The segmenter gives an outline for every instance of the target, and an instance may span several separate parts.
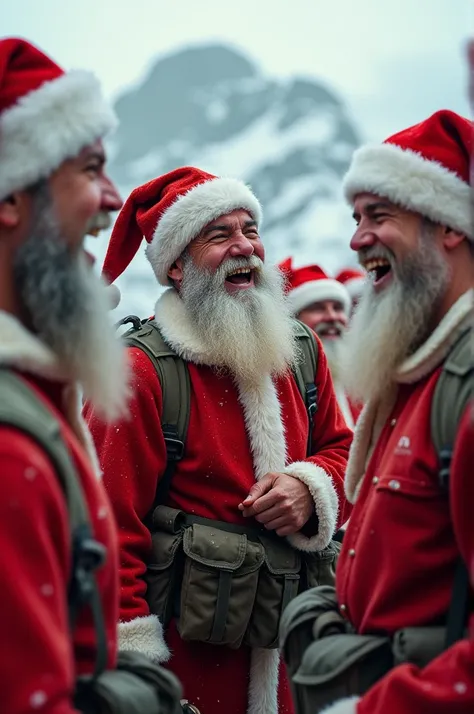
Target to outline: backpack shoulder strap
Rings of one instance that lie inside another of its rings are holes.
[[[452,347],[444,364],[434,391],[431,410],[431,436],[440,462],[440,482],[446,488],[449,474],[449,467],[459,421],[469,401],[474,396],[474,360],[472,355],[471,336],[471,329],[467,328],[460,335]]]
[[[141,324],[137,317],[132,319],[137,320],[140,327],[135,323],[133,328],[124,334],[122,338],[127,346],[137,347],[146,353],[153,365],[160,381],[162,390],[162,429],[167,451],[167,466],[164,474],[160,480],[155,503],[164,503],[167,495],[176,464],[183,457],[189,421],[191,392],[189,373],[186,363],[165,341],[155,321],[151,320]]]
[[[452,347],[444,364],[435,388],[431,410],[431,436],[438,456],[439,468],[439,481],[443,491],[449,495],[449,480],[452,455],[459,422],[474,392],[474,363],[471,343],[472,335],[471,328],[467,328],[460,335]],[[470,591],[468,569],[460,557],[455,571],[451,601],[447,616],[445,648],[447,648],[463,637],[469,610],[469,595]]]
[[[309,422],[309,428],[307,448],[307,456],[311,455],[312,447],[312,428],[314,420],[314,416],[318,407],[318,399],[317,388],[314,381],[318,365],[318,345],[313,333],[310,328],[300,321],[296,320],[296,336],[298,340],[301,353],[301,358],[293,368],[293,374],[299,390],[305,404],[307,410]]]
[[[107,649],[105,629],[100,599],[95,579],[94,570],[102,564],[105,558],[105,548],[93,539],[88,511],[78,477],[68,450],[62,438],[60,426],[56,418],[24,381],[12,371],[1,368],[0,373],[0,424],[11,426],[30,436],[41,447],[51,460],[64,492],[68,509],[69,525],[72,553],[72,563],[68,597],[69,619],[72,632],[79,611],[85,604],[89,604],[92,610],[97,640],[96,674],[104,671],[107,661]]]

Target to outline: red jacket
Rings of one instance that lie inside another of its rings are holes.
[[[351,434],[344,424],[337,406],[323,350],[316,376],[320,403],[313,431],[314,456],[306,461],[307,413],[292,376],[280,378],[274,386],[269,378],[263,378],[258,391],[244,394],[229,376],[218,376],[212,368],[192,360],[188,363],[192,389],[189,427],[184,460],[178,463],[171,486],[168,504],[200,516],[235,523],[247,523],[238,510],[238,504],[245,498],[258,475],[271,470],[286,470],[307,483],[312,491],[320,523],[319,532],[310,538],[298,533],[293,539],[296,548],[321,549],[349,514],[343,491],[343,477]],[[143,578],[151,550],[151,536],[142,521],[153,504],[158,483],[166,465],[166,453],[161,427],[161,386],[152,364],[140,350],[130,349],[134,375],[134,395],[129,419],[107,427],[88,408],[86,415],[93,435],[120,530],[122,596],[120,637],[122,645],[144,651],[162,661],[169,654],[158,622],[149,614]],[[247,647],[236,650],[198,643],[182,642],[172,624],[165,637],[173,653],[170,667],[182,680],[186,696],[207,714],[219,714],[224,707],[228,714],[242,714],[246,711],[249,671],[257,673],[263,692],[272,687],[276,693],[278,661],[271,652],[272,664],[256,663]],[[162,330],[176,349],[179,338],[164,316],[162,303],[159,312]],[[280,694],[281,706],[292,707],[286,687]],[[252,711],[257,712],[260,700],[257,693]]]
[[[71,714],[75,711],[72,701],[76,674],[92,674],[95,661],[95,632],[89,610],[80,614],[72,640],[68,622],[67,595],[71,564],[71,549],[67,507],[59,479],[48,457],[34,440],[13,428],[0,425],[0,569],[3,575],[0,591],[0,629],[2,645],[0,649],[0,711],[10,714],[38,711],[47,714]],[[23,377],[59,421],[63,437],[77,469],[90,513],[94,536],[108,548],[107,561],[98,573],[98,583],[103,602],[109,655],[108,666],[114,668],[116,660],[116,624],[118,613],[117,549],[114,524],[107,496],[84,448],[85,433],[80,430],[79,415],[70,413],[63,402],[65,383],[22,373]],[[44,348],[13,319],[0,311],[0,327],[14,327],[17,339],[15,347],[24,339],[28,347],[29,368],[34,370],[35,348],[39,352],[41,363],[39,371],[54,374],[58,371],[52,356],[45,369]],[[0,363],[11,364],[15,361],[4,328],[0,352]]]
[[[464,415],[456,440],[452,465],[449,496],[439,488],[437,455],[431,438],[430,420],[432,397],[453,331],[465,323],[471,303],[462,298],[438,327],[433,338],[397,374],[398,386],[391,399],[382,404],[366,406],[357,425],[346,477],[346,492],[355,504],[346,532],[337,571],[337,594],[341,611],[360,633],[393,633],[402,627],[431,625],[447,614],[451,597],[454,573],[460,551],[471,569],[474,561],[474,531],[472,505],[474,501],[473,458],[473,429],[468,414]],[[474,713],[474,651],[472,643],[463,642],[451,648],[422,671],[411,665],[397,666],[360,700],[343,700],[328,709],[327,714],[463,714]]]

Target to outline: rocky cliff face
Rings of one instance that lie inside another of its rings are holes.
[[[264,217],[262,232],[269,260],[277,261],[292,253],[298,264],[316,261],[332,272],[353,259],[347,244],[352,225],[349,209],[343,203],[340,184],[352,153],[359,143],[356,129],[340,98],[315,79],[294,77],[283,81],[265,77],[250,60],[235,50],[225,46],[216,45],[185,49],[156,62],[142,84],[124,93],[115,103],[121,125],[110,147],[111,162],[110,171],[125,197],[135,186],[179,166],[193,165],[215,174],[237,176],[250,184],[263,205]],[[141,253],[134,261],[127,275],[119,283],[124,295],[119,311],[132,310],[145,314],[151,311],[158,289],[145,258]]]

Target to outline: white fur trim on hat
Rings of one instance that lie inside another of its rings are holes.
[[[240,208],[248,210],[257,223],[261,223],[262,213],[260,203],[250,189],[241,181],[231,178],[216,178],[197,185],[179,198],[164,212],[159,221],[151,243],[147,246],[146,254],[161,285],[168,286],[169,280],[167,275],[169,268],[207,224],[221,216]]]
[[[348,280],[343,283],[345,287],[351,298],[355,298],[359,297],[362,293],[366,280],[364,277],[356,277]]]
[[[344,307],[344,311],[348,314],[350,310],[351,302],[350,296],[345,286],[336,280],[329,278],[328,279],[312,280],[296,287],[288,294],[288,300],[292,310],[295,315],[313,303],[320,301],[329,300],[340,301]]]
[[[343,187],[346,198],[352,203],[356,195],[364,192],[373,193],[407,209],[417,212],[437,223],[448,226],[463,233],[469,237],[474,238],[471,190],[469,185],[438,162],[426,159],[420,153],[404,149],[395,145],[386,143],[379,145],[370,145],[356,149],[349,169],[343,181]]]
[[[40,179],[49,176],[65,159],[76,156],[82,148],[102,137],[116,124],[115,114],[102,95],[99,82],[91,72],[74,70],[54,80],[46,82],[38,89],[20,98],[16,104],[0,114],[0,200],[16,190],[29,187]]]

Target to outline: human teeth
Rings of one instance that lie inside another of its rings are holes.
[[[234,275],[241,274],[248,274],[251,272],[250,268],[239,268],[227,274],[227,277],[230,277]]]
[[[390,268],[390,264],[388,260],[384,259],[369,259],[371,260],[367,260],[364,264],[365,269],[369,272],[376,269],[378,267],[384,267],[389,266]]]

